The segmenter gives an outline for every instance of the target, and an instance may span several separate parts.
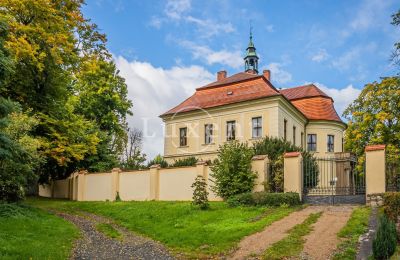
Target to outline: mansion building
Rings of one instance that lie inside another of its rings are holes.
[[[265,70],[260,75],[258,71],[258,58],[251,34],[244,61],[245,65],[245,71],[230,76],[224,71],[218,71],[216,81],[196,89],[195,93],[184,101],[160,116],[165,124],[164,157],[168,162],[192,156],[204,160],[213,160],[216,156],[220,145],[233,140],[251,143],[265,136],[277,137],[282,138],[313,153],[319,157],[343,151],[343,135],[346,125],[340,118],[334,108],[333,99],[313,84],[283,89],[277,89],[271,82],[271,74],[270,70]]]

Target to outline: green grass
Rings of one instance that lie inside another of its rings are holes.
[[[398,244],[396,248],[396,251],[395,252],[390,259],[392,260],[396,260],[400,259],[400,245]]]
[[[109,237],[115,239],[122,240],[122,236],[120,232],[114,228],[111,224],[105,223],[100,223],[96,225],[96,229],[100,232]]]
[[[72,248],[73,242],[78,236],[79,232],[72,224],[58,217],[45,212],[41,210],[25,206],[21,206],[14,204],[2,204],[0,207],[1,214],[0,219],[0,259],[68,259]]]
[[[338,234],[338,237],[343,241],[338,245],[336,254],[334,255],[333,259],[339,260],[344,259],[355,259],[357,252],[357,245],[359,237],[363,234],[367,232],[368,228],[369,217],[371,213],[371,207],[359,207],[354,210],[349,220],[345,226],[341,230]]]
[[[305,240],[304,241],[304,236],[310,233],[312,229],[311,225],[315,223],[321,215],[323,213],[322,212],[316,213],[310,215],[303,223],[297,225],[287,232],[289,233],[287,237],[273,244],[270,248],[265,251],[263,258],[266,259],[284,259],[292,257],[297,257],[302,251]]]
[[[111,218],[117,223],[131,230],[161,242],[174,251],[184,253],[188,256],[199,257],[203,255],[213,255],[228,251],[233,247],[245,236],[263,229],[264,227],[298,209],[286,207],[274,208],[246,207],[230,208],[223,202],[211,202],[209,210],[200,210],[191,206],[190,202],[168,202],[164,201],[130,202],[79,202],[38,199],[29,199],[29,203],[36,206],[71,212],[85,211]],[[270,212],[256,221],[257,216],[263,215],[266,211]]]

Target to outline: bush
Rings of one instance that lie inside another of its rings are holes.
[[[277,206],[286,205],[293,206],[301,204],[300,198],[298,193],[288,192],[290,193],[278,193],[258,192],[252,193],[248,192],[234,196],[227,201],[228,205],[233,206]]]
[[[218,156],[211,168],[212,170],[211,177],[213,177],[214,186],[212,188],[215,193],[222,198],[226,199],[235,195],[251,191],[255,184],[256,175],[251,168],[251,160],[254,154],[252,149],[245,143],[241,143],[236,141],[232,141],[224,144],[218,150]]]
[[[383,204],[384,212],[392,221],[397,222],[397,220],[400,215],[400,192],[388,192],[383,194]]]
[[[148,167],[149,167],[156,164],[159,164],[161,168],[167,168],[169,165],[168,164],[161,155],[157,155],[153,160],[149,161],[147,168]]]
[[[172,167],[176,167],[191,166],[195,166],[198,161],[198,159],[194,157],[188,157],[186,158],[173,161],[175,162],[170,166]]]
[[[393,221],[390,220],[387,216],[383,214],[379,220],[379,224],[375,239],[373,241],[373,255],[375,259],[389,259],[391,255],[395,252],[397,243],[397,236],[396,227]]]
[[[15,218],[27,216],[30,216],[30,211],[28,210],[30,207],[21,204],[15,203],[1,203],[0,201],[0,218]]]
[[[205,180],[202,176],[197,176],[194,183],[190,187],[194,188],[193,195],[193,199],[192,204],[199,207],[201,209],[205,209],[209,208],[208,198],[207,185],[206,181]]]

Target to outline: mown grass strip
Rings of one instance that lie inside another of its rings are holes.
[[[289,233],[287,237],[275,243],[269,248],[265,251],[263,258],[266,259],[284,259],[284,258],[297,256],[301,253],[305,241],[303,237],[308,234],[312,231],[312,224],[314,224],[322,214],[322,212],[317,213],[313,213],[302,223],[297,225],[287,232]]]
[[[110,224],[106,223],[100,223],[96,225],[96,229],[100,232],[107,236],[108,237],[115,239],[122,240],[122,234],[117,230]]]
[[[343,241],[338,245],[337,250],[333,258],[334,260],[349,259],[355,259],[357,252],[357,246],[358,240],[360,236],[368,231],[368,227],[369,219],[371,212],[371,207],[359,207],[354,210],[349,220],[345,226],[341,230],[338,234],[338,237]]]

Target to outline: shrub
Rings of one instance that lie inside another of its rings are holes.
[[[241,143],[236,141],[232,141],[224,144],[218,150],[218,156],[211,167],[212,171],[211,177],[213,177],[214,186],[212,188],[215,193],[222,198],[225,199],[235,195],[251,191],[255,184],[256,175],[251,168],[251,160],[254,154],[252,149],[245,143]]]
[[[269,160],[269,181],[265,183],[265,191],[276,192],[283,192],[283,157],[284,153],[289,152],[302,152],[303,162],[303,168],[305,185],[308,187],[313,187],[317,185],[318,181],[319,172],[318,171],[318,165],[315,159],[312,154],[306,151],[303,151],[303,149],[292,144],[292,143],[281,138],[267,136],[253,144],[253,148],[256,155],[267,155]]]
[[[29,216],[30,211],[26,209],[30,208],[31,207],[16,203],[1,203],[0,201],[0,218],[16,218],[20,217]]]
[[[293,192],[286,193],[278,193],[258,192],[252,193],[248,192],[250,193],[245,193],[234,196],[227,201],[228,205],[233,206],[279,206],[284,205],[293,206],[301,204],[300,198],[298,193],[291,193]]]
[[[193,195],[193,199],[192,204],[199,207],[201,209],[205,209],[209,208],[208,198],[207,185],[206,181],[205,180],[202,176],[197,176],[194,183],[190,187],[194,188]]]
[[[173,161],[175,162],[170,166],[175,167],[192,166],[195,166],[198,161],[198,159],[194,157],[188,157],[186,158]]]
[[[400,192],[388,192],[383,194],[383,206],[385,214],[393,221],[397,222],[397,220],[400,215]]]
[[[395,252],[397,243],[397,235],[396,228],[394,222],[390,220],[387,216],[383,214],[379,219],[379,224],[375,239],[373,241],[373,255],[375,259],[389,259],[391,255]]]
[[[157,155],[153,160],[149,161],[148,166],[149,167],[156,164],[159,164],[161,168],[167,168],[169,165],[168,164],[161,155]]]

